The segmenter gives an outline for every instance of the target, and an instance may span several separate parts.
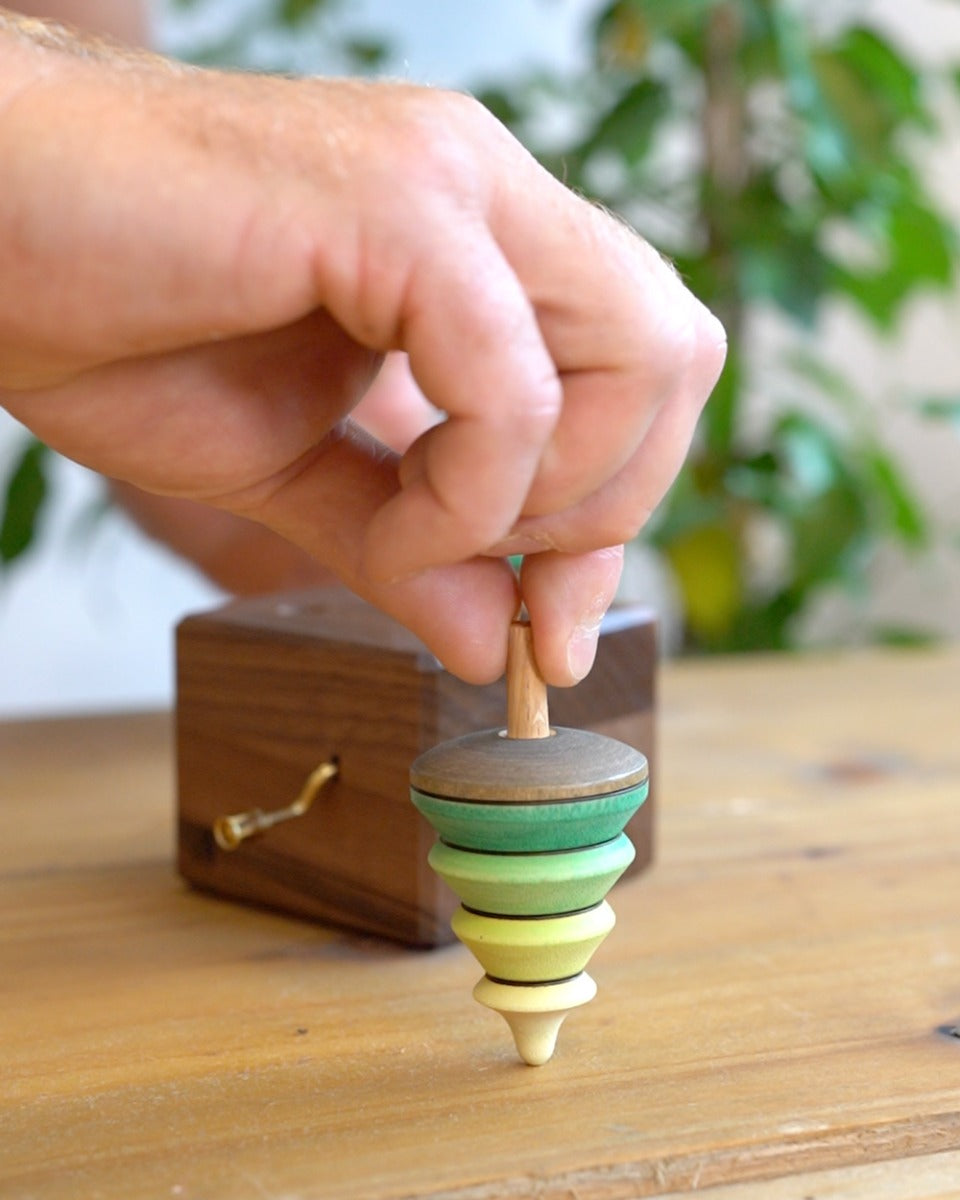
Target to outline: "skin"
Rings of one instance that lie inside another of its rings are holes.
[[[634,537],[673,480],[724,359],[723,331],[647,243],[546,174],[489,114],[466,96],[401,84],[279,79],[198,71],[18,25],[0,12],[0,401],[50,445],[129,488],[226,515],[235,530],[263,526],[415,631],[449,669],[475,683],[495,679],[504,669],[507,627],[520,599],[505,554],[525,554],[520,588],[532,622],[538,663],[548,683],[570,685],[590,669],[601,618],[615,591],[624,542]]]
[[[19,0],[12,8],[24,16],[63,23],[76,29],[110,37],[129,46],[141,46],[149,43],[149,21],[144,5],[135,0]]]

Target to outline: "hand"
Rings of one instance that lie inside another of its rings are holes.
[[[336,577],[307,552],[261,524],[208,504],[146,492],[132,485],[112,480],[110,486],[112,497],[143,532],[197,567],[208,579],[232,594],[247,595],[336,584]],[[351,419],[389,448],[401,453],[425,430],[437,421],[438,415],[411,381],[404,354],[388,354],[376,380],[353,411]]]
[[[0,400],[48,443],[98,471],[160,494],[198,500],[260,522],[309,552],[353,589],[410,626],[451,670],[477,683],[495,678],[503,669],[507,626],[518,602],[514,578],[502,555],[525,553],[522,585],[541,669],[549,682],[565,685],[581,675],[618,577],[619,545],[634,536],[675,475],[723,360],[722,330],[646,243],[548,176],[486,112],[465,97],[402,85],[285,80],[194,71],[146,57],[76,55],[0,32],[0,156],[6,167],[0,212]],[[375,382],[389,351],[403,351],[417,389],[446,419],[427,428],[400,459],[346,418]]]

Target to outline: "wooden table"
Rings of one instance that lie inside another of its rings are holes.
[[[707,1192],[714,1200],[960,1196],[960,752],[960,651],[900,652],[670,665],[661,679],[660,848],[656,870],[615,890],[619,926],[593,959],[600,996],[567,1020],[554,1061],[539,1070],[518,1065],[502,1020],[469,998],[478,967],[462,947],[417,954],[191,893],[172,871],[173,796],[169,718],[127,716],[0,725],[0,1195],[6,1200],[181,1198],[191,1200],[431,1197],[435,1200],[600,1200]]]

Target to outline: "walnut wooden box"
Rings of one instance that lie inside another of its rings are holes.
[[[416,756],[439,742],[504,722],[505,684],[474,687],[449,674],[409,631],[342,589],[330,588],[233,602],[215,611],[185,618],[177,629],[177,694],[178,868],[187,881],[213,893],[423,947],[451,942],[449,921],[457,902],[426,863],[435,834],[409,801],[408,769]],[[654,738],[655,624],[647,609],[625,608],[611,612],[604,624],[595,668],[578,688],[551,690],[551,723],[606,733],[640,749],[649,758],[655,785]],[[280,808],[292,802],[317,764],[333,757],[340,768],[308,811],[224,852],[211,832],[217,817],[248,810]],[[632,873],[648,865],[653,855],[654,785],[650,797],[627,827],[638,852]]]

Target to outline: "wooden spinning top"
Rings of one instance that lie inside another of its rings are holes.
[[[462,901],[451,923],[454,933],[470,948],[486,973],[474,989],[475,1000],[501,1013],[511,1027],[519,1055],[530,1065],[543,1065],[553,1054],[559,1027],[569,1011],[593,999],[597,986],[583,968],[615,922],[605,895],[634,858],[634,848],[622,830],[647,795],[647,761],[638,750],[600,734],[549,726],[546,688],[533,659],[529,624],[519,621],[511,627],[507,677],[507,728],[471,734],[442,744],[421,755],[411,767],[411,799],[440,835],[428,861]]]

